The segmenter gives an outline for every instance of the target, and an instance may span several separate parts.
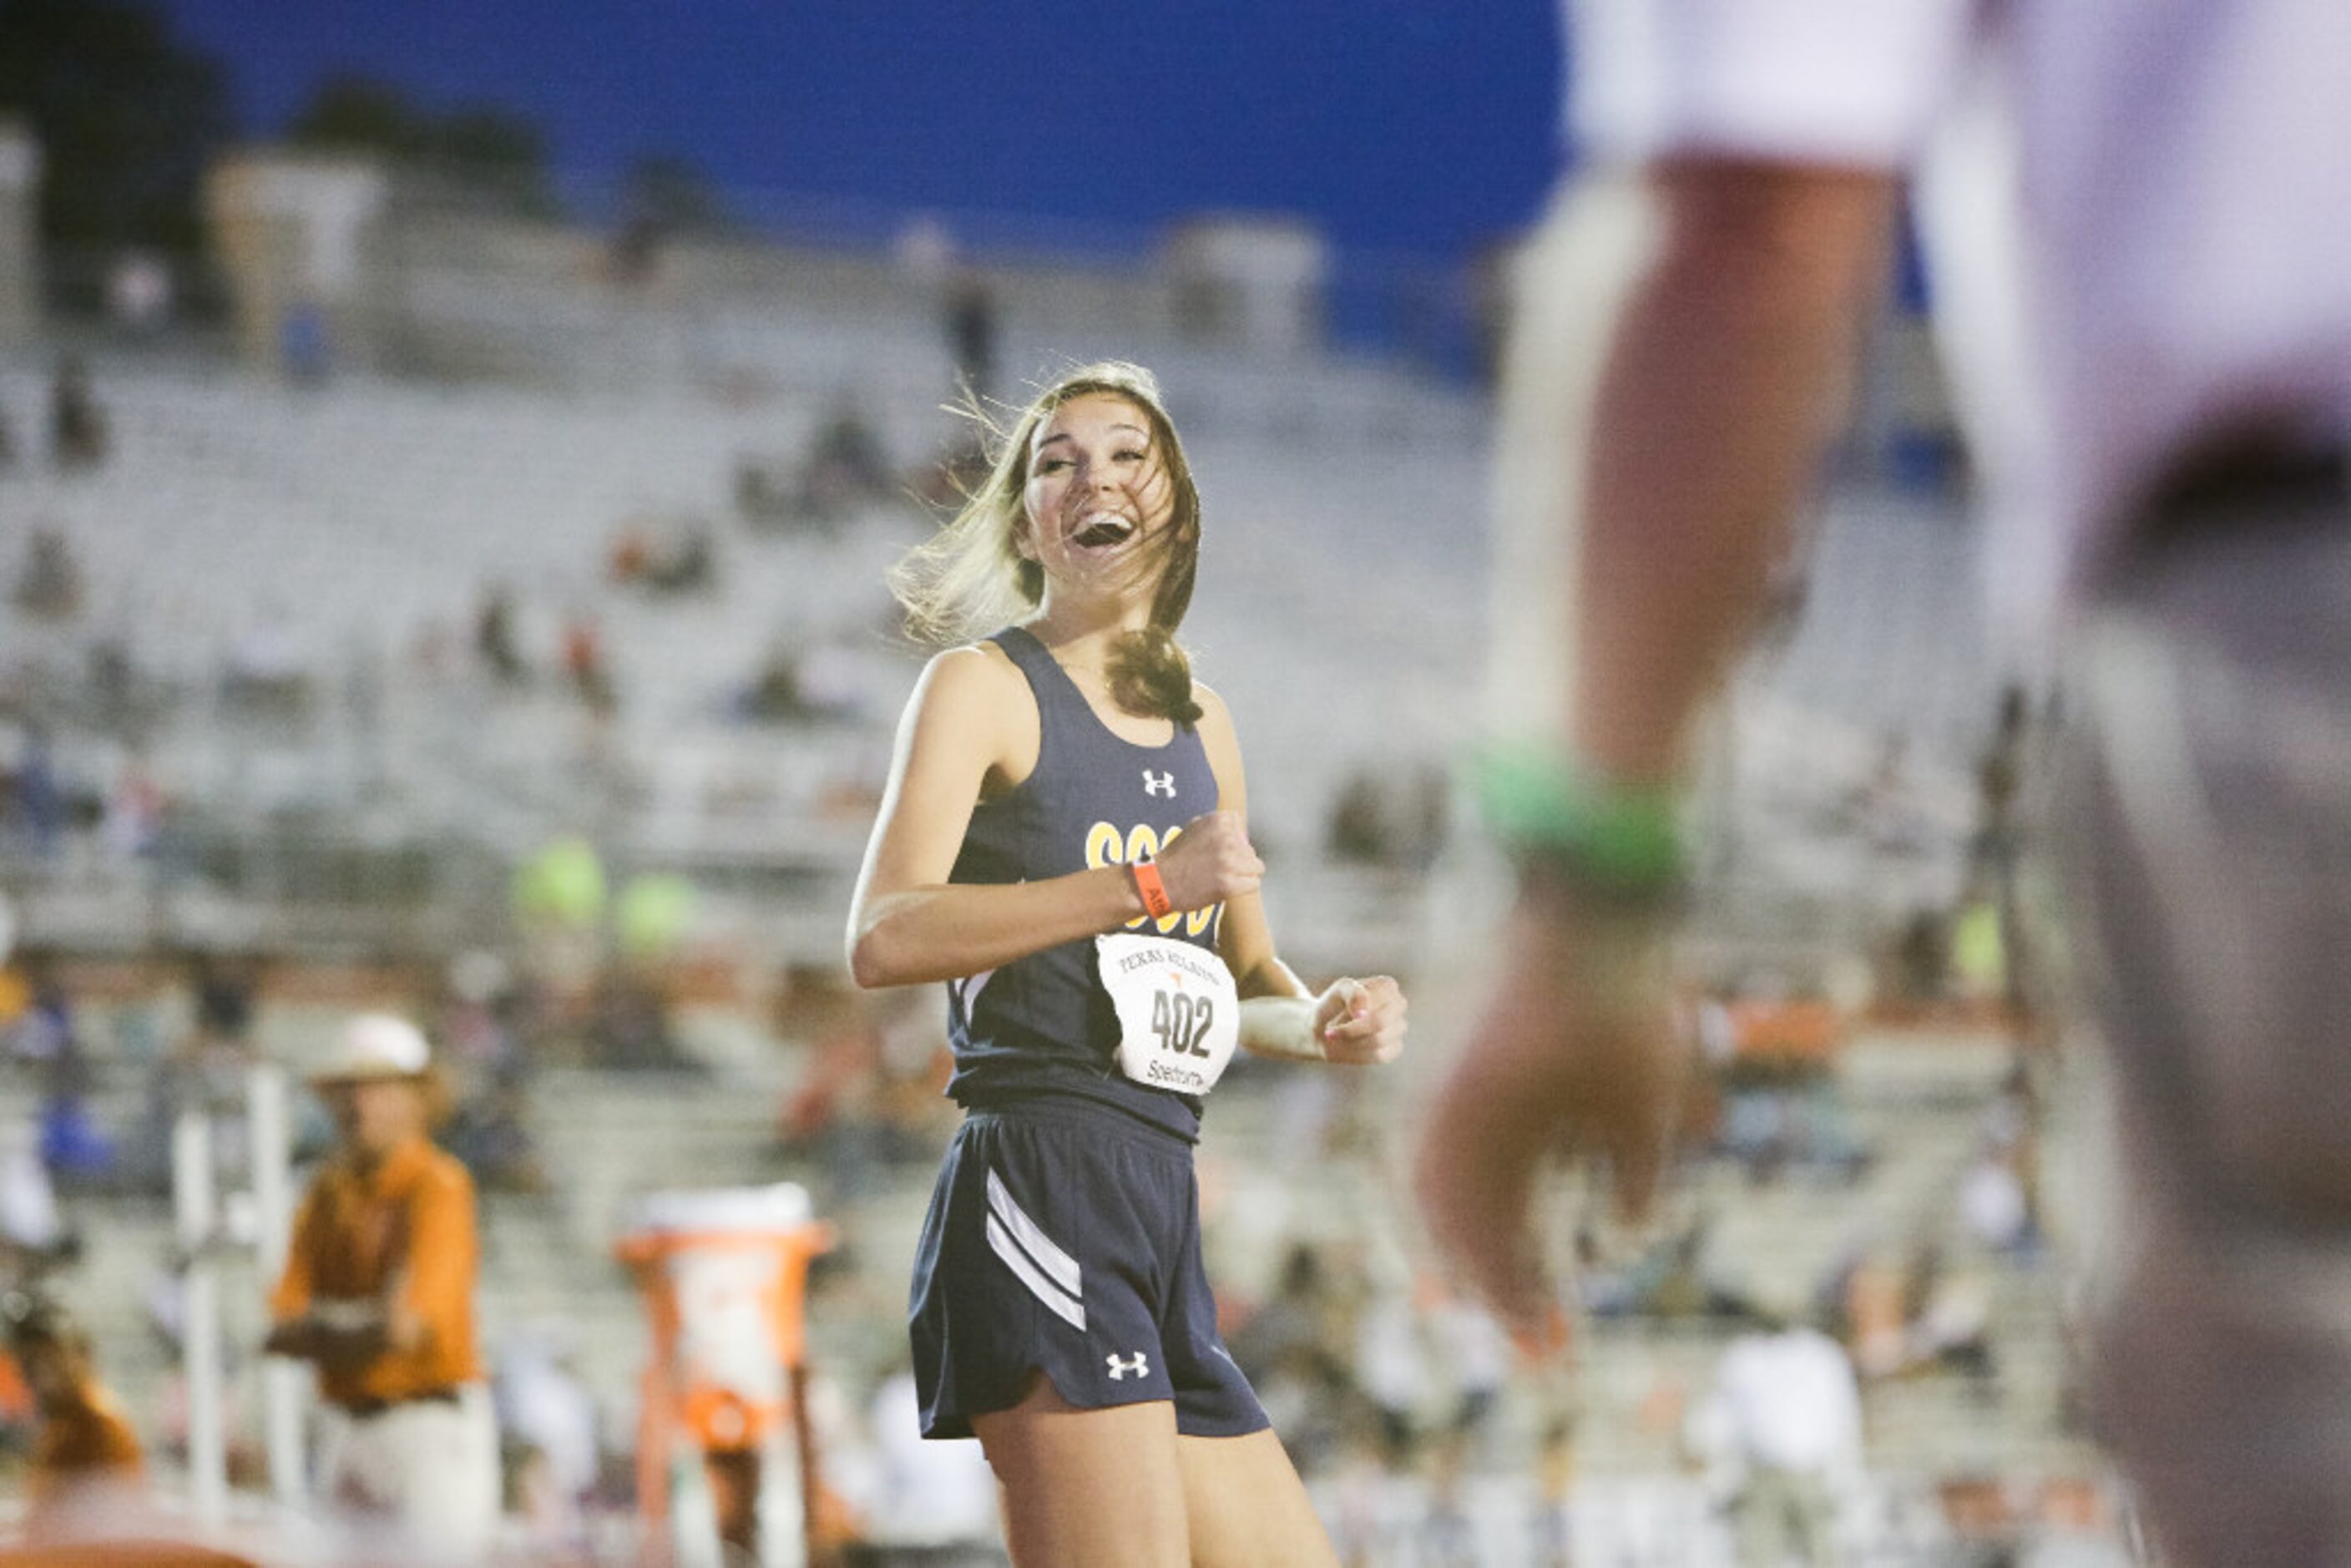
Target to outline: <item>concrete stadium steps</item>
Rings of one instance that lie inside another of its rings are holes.
[[[794,1080],[781,1071],[761,1077],[659,1073],[606,1074],[582,1069],[545,1072],[533,1085],[533,1115],[572,1237],[579,1244],[610,1246],[633,1197],[667,1188],[757,1186],[781,1179],[774,1148],[778,1115]]]
[[[81,1198],[70,1199],[70,1213],[82,1238],[82,1258],[59,1282],[64,1298],[98,1343],[134,1363],[160,1365],[166,1359],[152,1332],[149,1307],[152,1289],[172,1266],[178,1250],[175,1222],[168,1201],[160,1198]]]
[[[831,404],[805,392],[750,406],[675,394],[567,396],[526,389],[434,385],[352,378],[306,392],[225,373],[178,372],[138,361],[101,361],[95,372],[116,432],[115,456],[93,472],[60,477],[27,462],[4,481],[31,516],[68,527],[99,608],[145,590],[151,609],[178,602],[190,613],[131,625],[140,654],[159,653],[188,618],[212,616],[212,635],[176,651],[202,661],[255,608],[273,608],[299,632],[368,632],[414,621],[426,606],[462,619],[481,580],[504,575],[524,591],[583,598],[617,619],[662,620],[666,606],[601,591],[606,545],[630,517],[728,518],[737,456],[796,457]],[[718,540],[727,569],[756,569],[761,555],[795,555],[796,571],[760,586],[778,609],[839,608],[841,582],[879,583],[868,541],[751,539],[722,526]],[[885,402],[866,409],[910,465],[953,426],[927,407],[913,421]],[[1325,373],[1333,398],[1360,380],[1409,406],[1435,406],[1436,395],[1371,370]],[[0,371],[0,395],[21,406],[43,395],[37,376]],[[1250,508],[1251,483],[1235,480],[1242,511],[1286,511],[1278,491]],[[707,622],[706,605],[687,599],[676,617]],[[1455,467],[1460,480],[1475,480],[1475,455]],[[1322,509],[1338,513],[1351,497],[1326,497]],[[317,650],[330,658],[345,651],[331,638]],[[1370,495],[1391,475],[1356,481]]]
[[[796,457],[834,402],[823,379],[787,378],[752,404],[661,382],[632,394],[349,378],[296,390],[202,365],[105,355],[92,371],[118,433],[116,458],[93,473],[61,476],[33,462],[0,476],[0,552],[17,537],[10,517],[65,525],[91,586],[87,624],[120,630],[141,664],[185,683],[151,759],[173,791],[260,818],[288,809],[383,835],[446,834],[505,857],[580,821],[643,818],[636,862],[695,869],[799,854],[773,845],[833,786],[879,779],[893,712],[915,667],[880,645],[881,566],[925,525],[888,506],[833,536],[752,537],[731,524],[731,472],[738,456]],[[1455,760],[1478,732],[1488,569],[1482,406],[1476,398],[1342,359],[1275,368],[1176,352],[1167,375],[1202,412],[1193,443],[1210,499],[1216,549],[1187,638],[1241,722],[1258,836],[1295,868],[1319,859],[1331,802],[1352,776],[1401,779]],[[1938,504],[1853,489],[1829,508],[1803,622],[1790,647],[1748,682],[1787,713],[1825,715],[1846,740],[1826,745],[1813,731],[1761,765],[1800,803],[1847,791],[1882,733],[1915,731],[1927,773],[1963,759],[1980,724],[1980,638],[1965,586],[1974,536]],[[549,661],[558,621],[575,607],[597,615],[624,706],[601,731],[553,680],[517,699],[470,675],[421,679],[397,657],[433,622],[463,645],[481,587],[500,579],[517,586],[527,647]],[[771,643],[843,631],[865,647],[870,710],[858,735],[741,731],[722,712]],[[216,712],[210,688],[230,647],[262,630],[324,674],[329,714],[270,738]],[[656,601],[602,580],[609,541],[633,516],[716,522],[722,580],[712,593]],[[1836,833],[1787,833],[1802,805],[1762,824],[1798,847],[1758,867],[1830,900],[1882,881],[1884,865],[1835,853]],[[902,461],[911,462],[949,429],[931,393],[885,378],[855,392]],[[819,847],[810,904],[838,905],[855,862],[854,832]],[[714,893],[705,934],[745,940],[773,888],[753,903]],[[0,399],[30,406],[44,393],[41,369],[0,361]],[[371,659],[384,685],[371,722],[343,712],[357,670]],[[789,933],[794,952],[822,953],[835,939],[815,920]],[[0,649],[30,633],[0,627]]]
[[[916,668],[879,643],[882,567],[926,525],[888,507],[834,535],[749,536],[730,521],[737,457],[796,458],[831,400],[803,390],[753,407],[672,393],[627,398],[348,377],[306,392],[218,371],[102,357],[93,372],[117,433],[115,457],[94,473],[61,476],[30,462],[0,476],[0,514],[66,528],[90,590],[86,624],[119,632],[141,665],[186,687],[149,758],[174,793],[256,815],[284,810],[452,834],[505,855],[619,804],[642,820],[637,863],[774,862],[820,797],[844,782],[880,779],[891,717]],[[1374,405],[1426,416],[1403,441],[1305,443],[1253,416],[1210,423],[1202,461],[1215,465],[1216,582],[1189,633],[1250,737],[1259,835],[1296,852],[1319,848],[1328,802],[1348,772],[1441,761],[1468,731],[1458,693],[1474,684],[1482,562],[1474,528],[1426,527],[1428,517],[1461,516],[1482,471],[1472,401],[1368,367],[1316,368],[1311,382],[1203,362],[1195,395],[1218,408],[1257,407],[1277,385],[1308,414],[1326,397],[1353,419]],[[623,705],[618,724],[600,734],[555,679],[517,697],[471,675],[422,680],[401,659],[429,622],[442,626],[462,665],[477,594],[494,580],[515,585],[526,652],[551,663],[557,619],[574,607],[595,614]],[[871,706],[863,731],[744,731],[723,714],[770,644],[846,632],[862,648]],[[602,580],[609,541],[634,516],[716,523],[721,580],[713,592],[655,600]],[[258,631],[322,676],[327,712],[273,738],[217,712],[213,688],[230,650]],[[934,403],[899,392],[863,400],[902,461],[913,462],[948,429]],[[831,879],[812,902],[838,905],[862,838],[852,831],[815,851]],[[352,661],[372,661],[383,685],[371,727],[342,712]],[[28,403],[43,392],[38,374],[0,367],[0,399]],[[721,892],[707,901],[710,931],[749,929]],[[813,925],[790,942],[813,954],[838,940]],[[766,810],[716,805],[747,791]]]
[[[503,579],[517,588],[533,654],[551,657],[552,620],[570,604],[624,618],[642,606],[602,582],[607,549],[625,522],[704,517],[719,526],[723,564],[758,578],[759,557],[791,553],[743,547],[730,530],[732,465],[739,455],[799,449],[820,410],[804,405],[745,409],[696,401],[563,399],[533,392],[353,381],[308,393],[235,378],[144,375],[102,377],[119,440],[115,458],[90,474],[59,477],[26,464],[7,482],[33,518],[66,525],[86,571],[97,622],[121,624],[141,662],[203,677],[238,634],[266,617],[315,664],[338,664],[360,648],[402,649],[430,619],[464,638],[481,586]],[[679,652],[755,657],[759,645],[725,636],[668,637],[643,678],[654,682]],[[627,676],[636,651],[612,648]],[[710,658],[685,658],[684,670],[707,669]],[[754,602],[737,620],[764,618]],[[729,630],[722,597],[717,631]]]

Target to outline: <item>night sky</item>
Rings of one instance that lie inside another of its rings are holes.
[[[161,0],[182,38],[226,62],[243,130],[262,136],[284,126],[323,78],[341,68],[390,78],[434,109],[484,101],[517,110],[544,130],[568,189],[593,192],[644,152],[684,155],[715,179],[747,216],[838,210],[871,220],[914,210],[1013,218],[1012,229],[1115,241],[1200,209],[1304,213],[1343,246],[1435,258],[1460,256],[1530,220],[1553,172],[1559,71],[1552,0]]]

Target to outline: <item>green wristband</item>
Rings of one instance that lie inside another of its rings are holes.
[[[1477,758],[1476,784],[1482,812],[1497,840],[1530,874],[1551,875],[1583,892],[1615,902],[1644,904],[1671,902],[1683,891],[1685,860],[1674,795],[1667,789],[1618,788],[1598,783],[1546,748],[1523,744],[1489,747]]]

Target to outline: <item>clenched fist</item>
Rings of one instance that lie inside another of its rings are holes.
[[[1405,1040],[1406,1000],[1396,980],[1382,974],[1364,978],[1343,978],[1332,983],[1317,999],[1309,1030],[1327,1061],[1346,1064],[1374,1064],[1390,1062],[1401,1052]]]
[[[1196,817],[1169,841],[1155,861],[1164,887],[1174,909],[1187,912],[1209,907],[1259,889],[1265,867],[1249,842],[1238,814],[1218,810]]]

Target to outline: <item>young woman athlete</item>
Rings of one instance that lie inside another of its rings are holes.
[[[1389,1061],[1402,1047],[1405,1000],[1393,978],[1342,979],[1315,995],[1277,957],[1258,891],[1263,867],[1247,838],[1245,782],[1231,718],[1172,641],[1191,599],[1200,538],[1198,494],[1152,376],[1113,362],[1075,371],[1040,393],[1010,428],[984,485],[937,538],[910,556],[893,580],[915,628],[953,646],[930,661],[909,703],[851,915],[850,965],[864,987],[946,981],[956,1067],[948,1091],[967,1114],[943,1164],[920,1246],[909,1311],[926,1436],[977,1436],[998,1479],[1016,1564],[1327,1564],[1336,1561],[1293,1469],[1220,1339],[1202,1262],[1192,1158],[1204,1100],[1235,1050],[1353,1064]]]

